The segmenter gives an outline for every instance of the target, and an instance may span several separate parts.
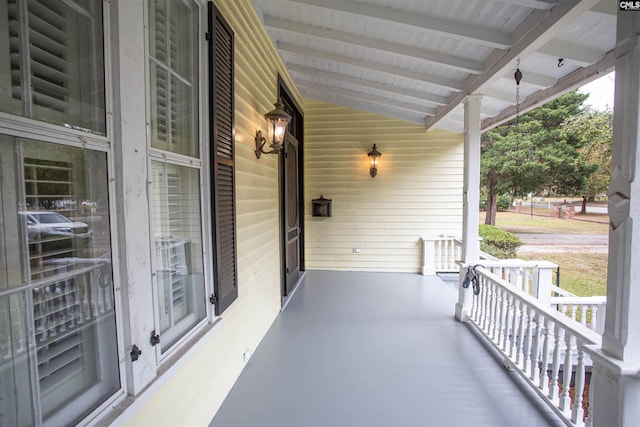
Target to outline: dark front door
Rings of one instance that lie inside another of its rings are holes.
[[[286,279],[284,296],[288,296],[297,283],[300,275],[301,265],[300,257],[302,249],[301,246],[300,197],[299,176],[299,145],[297,139],[287,132],[284,143],[284,166],[285,212],[286,255]]]

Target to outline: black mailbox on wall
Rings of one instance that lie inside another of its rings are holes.
[[[325,199],[321,194],[320,198],[312,200],[312,216],[317,217],[331,217],[332,215],[331,199]]]

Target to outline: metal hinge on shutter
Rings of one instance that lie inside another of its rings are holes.
[[[150,343],[153,346],[155,346],[160,343],[160,335],[155,333],[157,332],[154,330],[151,332]]]
[[[209,32],[205,32],[205,40],[210,41],[211,41],[211,33]]]
[[[131,347],[130,353],[131,361],[134,362],[138,360],[140,355],[142,354],[142,352],[138,346],[134,344]]]
[[[210,298],[209,296],[209,301],[211,305],[214,305],[218,303],[218,299],[216,295],[215,294],[211,294]]]

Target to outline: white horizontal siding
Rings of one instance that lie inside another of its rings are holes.
[[[313,100],[305,100],[305,235],[306,269],[420,272],[420,237],[427,235],[460,235],[462,224],[463,135],[441,131],[425,132],[423,126]],[[332,218],[311,217],[312,200],[321,196],[332,200]],[[370,178],[367,154],[375,143],[382,154],[376,178]],[[360,248],[360,254],[353,253],[354,248]]]

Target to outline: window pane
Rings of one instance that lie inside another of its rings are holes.
[[[0,4],[0,84],[0,110],[44,121],[96,132],[105,134],[104,81],[102,14],[102,2],[98,0],[69,1],[57,0],[9,0]],[[23,14],[20,7],[23,2],[27,3],[27,12]]]
[[[199,156],[198,138],[197,79],[197,32],[198,28],[197,9],[193,4],[178,0],[149,0],[149,30],[151,135],[151,147],[195,157]]]
[[[153,162],[152,213],[155,254],[156,280],[156,293],[162,349],[163,353],[196,324],[206,317],[203,266],[203,251],[202,244],[199,170],[160,162]]]
[[[11,333],[13,341],[21,335],[12,331],[21,328],[28,332],[32,350],[23,354],[26,374],[14,383],[17,395],[36,394],[39,403],[32,398],[20,399],[20,412],[39,405],[43,420],[58,424],[68,424],[81,419],[120,389],[118,354],[117,348],[107,185],[107,162],[105,153],[30,140],[0,136],[0,162],[11,178],[0,182],[3,199],[0,224],[16,224],[17,240],[0,239],[9,274],[0,279],[0,298],[20,296],[21,302],[0,304],[0,316],[11,318],[1,326],[12,325],[13,330],[0,332],[6,334]],[[23,362],[15,353],[10,360],[2,361],[15,365]],[[0,398],[0,421],[4,412],[12,413],[12,408],[3,406]],[[16,251],[16,240],[21,250]]]
[[[26,327],[26,305],[23,293],[0,297],[0,424],[10,426],[34,425],[34,415],[32,406],[26,403],[33,402],[32,383],[29,367],[28,342]]]

